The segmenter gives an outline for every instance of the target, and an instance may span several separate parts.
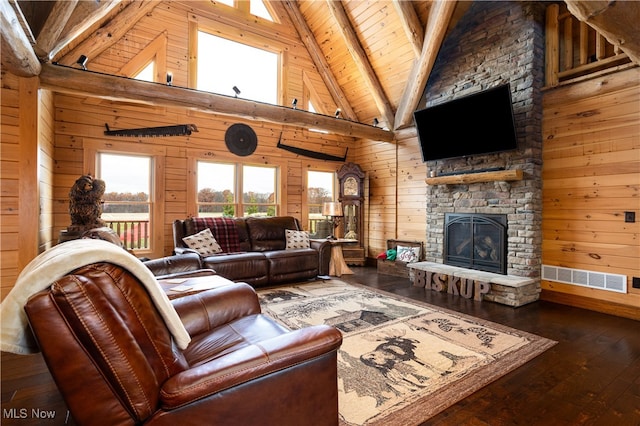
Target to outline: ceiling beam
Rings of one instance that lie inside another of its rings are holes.
[[[389,142],[394,140],[393,133],[374,126],[281,106],[268,104],[175,86],[149,82],[83,70],[65,66],[43,64],[40,79],[41,87],[57,92],[122,101],[136,102],[149,105],[172,107],[181,107],[210,113],[247,119],[265,121],[285,125],[325,130],[331,133],[357,138]]]
[[[30,77],[37,76],[41,70],[41,65],[33,49],[29,40],[22,27],[14,9],[11,6],[8,1],[0,1],[0,36],[1,42],[0,51],[2,67],[16,75],[24,77]]]
[[[122,12],[118,13],[115,18],[97,30],[60,59],[60,63],[66,65],[72,65],[80,55],[84,55],[90,59],[98,56],[107,49],[116,43],[141,19],[153,10],[159,3],[158,1],[148,0],[131,2]]]
[[[76,45],[84,40],[91,35],[90,29],[100,22],[115,9],[117,8],[121,11],[130,0],[102,0],[98,1],[79,1],[76,5],[72,14],[65,26],[62,34],[48,52],[48,61],[56,60],[60,57],[64,56]]]
[[[357,35],[350,22],[344,7],[340,1],[326,0],[326,2],[333,18],[336,21],[341,32],[347,48],[352,57],[369,92],[373,98],[381,117],[390,129],[394,119],[394,111],[371,65],[365,52],[358,39]]]
[[[351,107],[342,89],[331,71],[328,63],[322,53],[322,51],[298,6],[295,1],[289,0],[283,2],[287,13],[307,50],[317,70],[324,82],[335,103],[341,110],[344,117],[351,120],[357,120],[357,116]],[[275,3],[282,3],[278,1]]]
[[[34,49],[38,57],[44,62],[48,61],[50,58],[49,54],[52,50],[71,16],[79,0],[68,0],[66,1],[56,1],[43,26],[36,40]]]
[[[423,48],[420,57],[414,64],[404,92],[398,107],[393,128],[395,130],[412,125],[413,113],[417,107],[436,59],[440,47],[445,37],[449,22],[456,6],[457,1],[437,1],[432,4],[429,15],[425,34]]]
[[[411,1],[397,0],[393,0],[393,5],[400,20],[406,35],[417,59],[420,57],[422,50],[424,38],[424,30],[417,14]]]
[[[597,0],[582,1],[574,0],[565,0],[570,13],[593,28],[602,35],[612,44],[620,48],[635,64],[640,65],[640,27],[638,23],[640,19],[640,1],[621,1]]]

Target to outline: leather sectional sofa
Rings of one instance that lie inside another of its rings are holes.
[[[174,250],[177,258],[190,253],[189,267],[183,264],[176,264],[176,259],[155,260],[156,264],[147,264],[155,275],[166,275],[176,271],[183,272],[187,270],[205,269],[212,270],[229,280],[245,282],[255,287],[311,279],[321,275],[328,275],[331,252],[331,244],[327,241],[310,241],[309,248],[287,248],[286,230],[302,230],[298,219],[291,216],[279,216],[275,217],[256,217],[225,219],[227,229],[211,229],[213,236],[219,241],[226,241],[231,233],[233,241],[227,245],[232,248],[221,253],[204,256],[198,255],[200,265],[196,264],[195,250],[188,247],[183,238],[198,233],[211,224],[212,218],[189,218],[185,220],[176,220],[173,224]],[[167,261],[176,265],[177,269],[168,267]]]

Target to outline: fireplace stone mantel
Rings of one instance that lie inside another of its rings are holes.
[[[523,179],[523,171],[520,169],[514,169],[512,170],[505,170],[481,172],[465,174],[455,174],[451,175],[430,177],[425,179],[425,182],[429,185],[454,184],[463,184],[498,181],[518,181]]]

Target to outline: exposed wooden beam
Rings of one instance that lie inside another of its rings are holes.
[[[136,102],[151,105],[174,107],[182,107],[217,114],[271,122],[278,124],[325,130],[331,133],[352,137],[380,141],[390,142],[394,140],[393,133],[374,126],[281,106],[273,105],[185,88],[115,76],[63,66],[43,64],[40,79],[42,87],[53,91],[114,100]]]
[[[322,51],[295,1],[289,0],[283,2],[277,1],[277,3],[282,3],[310,56],[334,101],[341,110],[344,117],[350,120],[357,120],[357,116],[351,107],[345,95],[332,72],[326,59],[322,54]]]
[[[62,32],[73,12],[79,0],[68,0],[66,1],[56,1],[43,26],[36,40],[36,44],[34,49],[39,58],[45,62],[50,59],[49,54],[55,45]]]
[[[404,92],[398,107],[395,119],[394,130],[409,126],[412,122],[412,117],[424,90],[429,75],[436,60],[437,54],[446,34],[448,25],[456,5],[457,1],[437,1],[432,4],[425,33],[423,48],[420,57],[413,67]]]
[[[135,1],[130,4],[112,20],[83,41],[62,58],[59,62],[65,65],[72,65],[81,54],[85,55],[90,59],[98,56],[121,39],[138,21],[152,11],[159,3],[158,1],[148,0],[142,1]]]
[[[382,118],[390,128],[394,119],[394,114],[393,109],[373,69],[363,48],[360,43],[353,27],[341,2],[339,1],[326,0],[327,4],[332,16],[336,21],[350,53],[369,92],[372,96]]]
[[[2,66],[15,75],[26,77],[30,77],[38,75],[41,69],[41,65],[32,47],[30,42],[21,25],[15,11],[7,1],[0,1],[0,51]]]
[[[393,5],[399,17],[406,35],[414,51],[416,58],[419,58],[422,52],[424,37],[424,30],[417,14],[411,1],[397,0],[393,0]]]
[[[640,22],[640,2],[636,1],[582,0],[565,0],[569,11],[579,20],[585,22],[606,38],[612,44],[620,48],[635,64],[640,65],[640,28],[638,22]]]
[[[57,60],[61,57],[66,55],[74,46],[82,42],[92,35],[90,31],[93,26],[100,22],[116,8],[123,10],[132,0],[102,0],[97,2],[85,1],[81,1],[77,3],[71,16],[67,22],[62,34],[48,52],[48,56],[49,60]]]

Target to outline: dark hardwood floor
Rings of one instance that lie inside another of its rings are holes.
[[[595,425],[640,426],[640,322],[548,302],[541,301],[518,308],[508,307],[489,302],[477,302],[412,286],[408,279],[378,274],[375,267],[352,267],[355,275],[344,275],[341,279],[367,285],[533,333],[557,341],[557,345],[516,370],[481,389],[428,421],[424,425]],[[2,353],[1,366],[2,425],[60,425],[73,423],[40,355],[20,356]]]

